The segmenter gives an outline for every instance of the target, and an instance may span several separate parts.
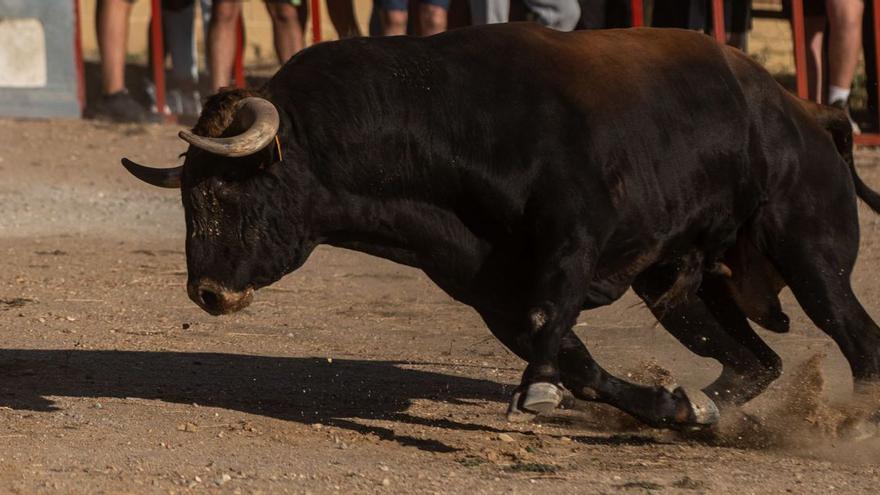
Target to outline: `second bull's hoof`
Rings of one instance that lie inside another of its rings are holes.
[[[546,414],[557,408],[562,401],[563,397],[562,389],[558,386],[550,383],[542,382],[529,384],[524,391],[522,387],[516,390],[513,395],[507,411],[507,420],[513,422],[525,422],[530,421],[540,414]]]
[[[699,390],[685,387],[678,387],[673,392],[673,396],[677,399],[678,405],[675,418],[676,426],[680,428],[689,428],[700,429],[710,427],[716,425],[720,419],[720,413],[718,407],[706,394]]]

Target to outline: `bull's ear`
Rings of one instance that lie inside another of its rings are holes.
[[[126,158],[122,158],[121,163],[129,172],[137,178],[147,183],[158,187],[169,188],[180,188],[181,184],[182,166],[161,169],[144,166],[131,161]]]

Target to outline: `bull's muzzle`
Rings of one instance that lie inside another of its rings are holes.
[[[188,294],[191,300],[204,310],[213,315],[219,315],[233,313],[238,311],[248,306],[253,301],[253,288],[248,288],[242,291],[234,291],[227,288],[214,280],[202,278],[188,284]]]

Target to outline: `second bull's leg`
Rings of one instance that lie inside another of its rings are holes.
[[[756,334],[717,276],[707,275],[696,295],[672,307],[658,307],[655,303],[662,295],[668,283],[662,268],[654,268],[641,275],[632,286],[635,292],[643,299],[665,329],[690,350],[698,355],[716,360],[724,366],[721,376],[703,391],[721,404],[743,404],[762,392],[781,374],[782,366],[780,358]]]

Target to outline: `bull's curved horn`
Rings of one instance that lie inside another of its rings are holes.
[[[279,115],[277,110],[271,102],[265,99],[257,97],[247,97],[239,101],[233,124],[245,129],[240,135],[222,138],[217,138],[198,136],[187,130],[180,131],[179,136],[185,141],[198,148],[220,156],[235,157],[247,156],[255,153],[266,147],[275,137],[279,128]]]
[[[122,165],[133,175],[137,178],[149,184],[160,187],[169,188],[180,188],[181,184],[181,178],[183,167],[181,166],[170,168],[154,168],[141,165],[131,161],[126,158],[121,158]]]

